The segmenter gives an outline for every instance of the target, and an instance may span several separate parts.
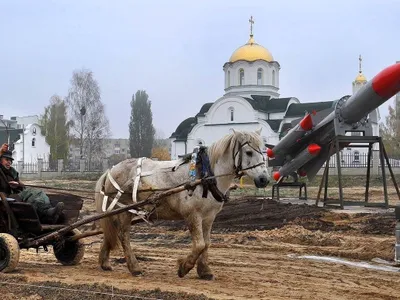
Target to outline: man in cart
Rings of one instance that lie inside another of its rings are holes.
[[[26,187],[19,179],[19,173],[11,166],[13,162],[12,152],[8,148],[8,144],[3,144],[0,150],[0,192],[6,193],[7,197],[14,195],[16,195],[24,202],[31,203],[35,209],[41,222],[55,224],[63,210],[64,206],[64,202],[58,202],[56,206],[52,208],[49,198],[42,190],[30,187]]]

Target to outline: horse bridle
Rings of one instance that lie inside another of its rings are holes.
[[[243,171],[249,170],[265,164],[265,159],[263,154],[260,149],[257,149],[250,145],[249,141],[246,142],[242,144],[240,142],[236,142],[240,145],[239,146],[236,152],[237,153],[233,152],[232,155],[233,155],[234,169],[236,177],[240,178],[244,175]],[[247,145],[262,156],[263,157],[263,161],[259,163],[243,169],[242,164],[243,154],[241,150],[246,145]],[[235,163],[235,162],[237,154],[239,154],[238,163],[237,167]]]

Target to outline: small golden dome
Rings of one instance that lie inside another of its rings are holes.
[[[362,58],[360,54],[359,57],[359,73],[356,78],[355,81],[357,83],[363,83],[367,82],[367,80],[365,76],[363,75],[362,70]]]
[[[355,82],[362,83],[367,82],[367,80],[365,76],[361,73],[359,73],[355,80]]]
[[[241,60],[249,61],[264,60],[270,62],[274,61],[272,54],[267,49],[260,45],[256,43],[253,37],[253,35],[250,35],[250,38],[246,44],[240,47],[236,50],[234,52],[231,56],[229,62],[233,63],[234,62]]]

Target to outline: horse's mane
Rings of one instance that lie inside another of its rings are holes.
[[[215,142],[210,146],[208,151],[210,159],[210,163],[212,170],[218,160],[222,156],[228,151],[233,154],[234,149],[237,142],[243,143],[247,142],[251,145],[257,149],[262,145],[262,141],[261,137],[258,133],[254,132],[244,131],[235,131],[229,134],[228,134],[219,140]]]

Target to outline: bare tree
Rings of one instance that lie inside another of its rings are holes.
[[[93,77],[92,71],[83,69],[73,72],[70,89],[66,100],[69,108],[70,118],[72,121],[72,128],[79,142],[81,158],[87,157],[90,165],[92,158],[101,156],[103,148],[102,146],[103,140],[110,135],[109,121],[105,114],[103,103],[101,101],[100,89],[98,83]]]

